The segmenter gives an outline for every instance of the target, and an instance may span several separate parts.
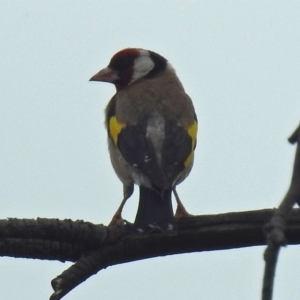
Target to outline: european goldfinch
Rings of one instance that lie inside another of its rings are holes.
[[[105,110],[108,139],[108,146],[112,165],[117,175],[123,184],[123,199],[110,224],[115,224],[121,217],[122,210],[127,199],[133,194],[134,184],[139,185],[140,193],[139,204],[134,226],[138,231],[147,231],[152,228],[159,228],[163,230],[174,230],[174,216],[171,198],[172,190],[178,203],[176,216],[183,216],[187,214],[176,192],[176,186],[186,178],[192,169],[196,144],[197,126],[197,119],[193,104],[190,98],[186,93],[172,66],[164,57],[152,51],[135,48],[128,48],[118,52],[112,57],[108,66],[93,76],[90,80],[113,83],[116,88],[116,93],[109,102]]]

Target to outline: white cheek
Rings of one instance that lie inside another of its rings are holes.
[[[146,75],[152,70],[154,66],[154,62],[152,60],[149,56],[145,56],[143,55],[136,59],[134,63],[134,72],[133,74],[131,83],[142,77]]]

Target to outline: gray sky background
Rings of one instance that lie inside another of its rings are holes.
[[[138,47],[153,50],[163,55],[172,63],[196,107],[200,128],[194,168],[190,176],[177,190],[189,211],[194,214],[205,214],[271,208],[278,204],[288,187],[295,148],[287,143],[286,139],[298,125],[300,118],[300,60],[300,1],[145,1],[66,1],[2,0],[0,4],[0,89],[1,93],[0,104],[0,218],[14,217],[25,218],[50,217],[78,219],[107,224],[121,200],[122,186],[112,170],[107,151],[103,109],[115,91],[112,85],[87,81],[92,75],[107,65],[112,55],[124,47]],[[98,273],[66,296],[66,300],[95,299],[192,299],[235,299],[252,300],[260,298],[263,269],[263,246],[244,249],[187,254],[141,261],[112,267]],[[70,265],[66,263],[6,258],[0,258],[0,281],[1,299],[48,299],[52,292],[50,281]],[[277,274],[274,300],[299,299],[298,279],[300,266],[299,247],[289,246],[281,251]],[[125,207],[124,218],[134,221],[138,196],[136,192]]]

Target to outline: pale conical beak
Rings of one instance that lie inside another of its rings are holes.
[[[105,68],[100,71],[93,76],[91,77],[89,81],[99,81],[113,83],[117,80],[119,79],[119,78],[115,71],[112,69],[108,67],[106,68]]]

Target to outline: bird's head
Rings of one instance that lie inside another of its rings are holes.
[[[166,69],[168,63],[166,59],[160,55],[156,53],[149,50],[140,49],[136,48],[128,48],[118,52],[112,57],[108,66],[100,71],[91,78],[90,81],[99,81],[113,83],[118,91],[123,89],[135,82],[143,78],[151,78],[155,76]]]

